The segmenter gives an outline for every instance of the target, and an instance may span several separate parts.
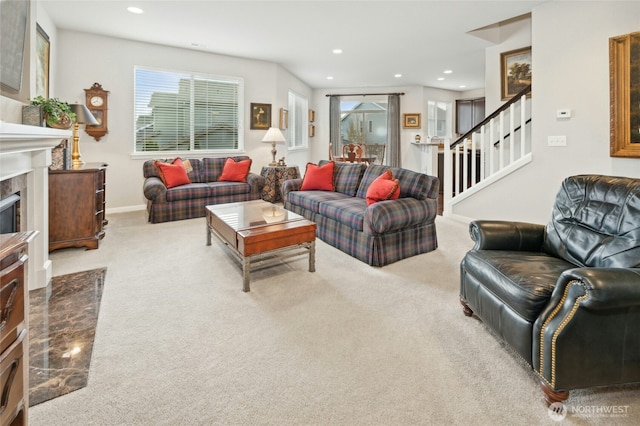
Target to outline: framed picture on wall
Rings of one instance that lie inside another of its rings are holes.
[[[255,130],[268,130],[271,126],[271,104],[255,103],[251,103],[251,116],[250,129]]]
[[[640,79],[638,70],[640,70],[640,31],[628,34],[609,38],[610,72],[610,157],[640,158]]]
[[[41,96],[45,98],[49,98],[49,79],[50,57],[50,41],[48,36],[41,26],[37,24],[36,39],[36,95]]]
[[[421,114],[419,113],[405,113],[407,114],[403,114],[403,128],[421,128]]]
[[[532,61],[531,46],[501,53],[501,100],[508,100],[521,91],[527,86],[532,84]]]
[[[288,110],[284,108],[280,108],[279,122],[279,126],[280,130],[284,130],[288,129]]]

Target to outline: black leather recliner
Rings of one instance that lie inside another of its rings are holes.
[[[572,389],[640,382],[640,179],[590,175],[580,175],[565,179],[556,197],[550,222],[546,226],[519,222],[477,220],[470,224],[471,237],[476,243],[461,262],[461,299],[465,316],[476,315],[498,335],[511,345],[531,366],[539,378],[548,404],[566,400]]]

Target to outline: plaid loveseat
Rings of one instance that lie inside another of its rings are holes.
[[[187,173],[191,183],[167,189],[162,180],[154,160],[147,160],[143,165],[143,173],[145,180],[143,186],[143,193],[147,200],[148,222],[156,223],[201,217],[205,217],[205,205],[261,199],[261,192],[264,185],[264,177],[250,172],[247,178],[247,183],[233,182],[218,182],[217,179],[221,176],[225,161],[228,157],[217,158],[188,159],[192,170]],[[236,161],[247,160],[249,156],[237,156],[232,158]],[[171,162],[173,158],[158,161]]]
[[[408,257],[434,250],[437,246],[435,219],[437,212],[437,197],[440,183],[439,178],[400,168],[390,168],[394,177],[400,181],[400,199],[381,201],[367,207],[366,192],[373,181],[390,167],[379,165],[366,165],[362,163],[342,163],[336,162],[334,172],[335,192],[325,191],[300,191],[302,179],[287,180],[283,184],[284,207],[317,223],[317,236],[325,242],[372,266],[383,266]],[[318,164],[325,164],[326,159]]]

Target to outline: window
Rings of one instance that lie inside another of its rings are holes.
[[[288,113],[289,125],[289,149],[308,148],[308,100],[304,97],[292,91],[289,91],[289,109]]]
[[[427,116],[427,132],[429,137],[442,138],[451,136],[451,102],[439,101],[432,101],[428,101]]]
[[[242,78],[232,77],[209,76],[197,74],[162,71],[135,67],[135,104],[134,108],[135,136],[134,153],[182,152],[205,151],[209,152],[222,151],[237,151],[243,149],[243,110],[244,86]]]

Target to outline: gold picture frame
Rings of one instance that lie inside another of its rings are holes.
[[[36,95],[41,96],[45,98],[49,98],[49,86],[50,64],[50,41],[49,37],[39,24],[36,24],[36,85]]]
[[[251,114],[250,129],[255,130],[268,130],[271,126],[271,104],[257,103],[251,103]]]
[[[280,108],[279,115],[279,126],[280,130],[287,130],[288,128],[288,110],[284,108]]]
[[[531,46],[501,53],[501,64],[500,68],[501,72],[501,100],[505,101],[510,99],[525,88],[527,86],[532,84],[532,53]]]
[[[403,114],[403,128],[421,128],[421,114],[419,113],[407,113]]]
[[[609,38],[610,72],[610,157],[640,158],[640,31],[623,35]]]

